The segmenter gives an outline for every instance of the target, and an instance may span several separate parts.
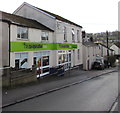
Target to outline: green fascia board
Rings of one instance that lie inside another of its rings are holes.
[[[46,50],[56,50],[71,49],[77,49],[77,44],[70,44],[56,43],[45,43],[31,42],[10,42],[10,50],[11,52],[20,51],[31,51]]]

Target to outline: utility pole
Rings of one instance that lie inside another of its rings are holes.
[[[106,31],[107,44],[107,65],[109,69],[109,52],[108,39],[108,31]]]

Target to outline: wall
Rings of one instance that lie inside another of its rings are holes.
[[[105,57],[106,55],[107,57],[107,48],[101,45],[100,44],[101,52],[101,56]],[[113,51],[109,49],[109,55],[114,55],[114,52]]]
[[[11,40],[9,41],[14,42],[35,42],[39,43],[40,42],[41,43],[42,42],[41,39],[41,33],[42,31],[40,29],[28,28],[28,39],[17,39],[17,25],[12,25],[10,26],[11,30]],[[32,68],[31,67],[33,64],[34,51],[27,51],[28,55],[28,68]],[[23,53],[21,51],[19,52],[11,52],[10,55],[10,60],[11,58],[10,62],[10,66],[15,67],[15,53]],[[46,51],[50,51],[50,65],[51,67],[57,64],[54,63],[52,62],[56,60],[52,58],[55,57],[55,51],[49,50]],[[47,43],[53,43],[53,32],[46,31],[49,33],[49,39]],[[41,52],[43,51],[41,50],[40,50]],[[25,52],[24,50],[23,52]]]
[[[37,9],[37,10],[33,7],[30,5],[28,5],[24,4],[23,7],[16,12],[14,13],[17,15],[32,19],[36,20],[46,26],[54,30],[55,28],[55,18],[52,17],[44,13]]]
[[[72,25],[68,23],[63,22],[59,20],[56,20],[56,31],[55,29],[56,37],[56,42],[58,43],[73,44],[77,44],[78,48],[76,50],[75,48],[74,50],[75,53],[73,57],[73,49],[72,52],[72,61],[74,58],[75,61],[72,62],[72,66],[74,66],[73,62],[76,64],[74,65],[81,65],[83,63],[82,58],[83,54],[82,56],[83,52],[82,54],[82,35],[81,28],[74,25]],[[67,34],[66,32],[67,36],[67,41],[64,40],[64,27],[66,27],[66,28]],[[75,35],[75,42],[72,41],[72,29],[74,29]],[[79,33],[80,42],[78,42],[77,37],[77,30],[79,30],[79,32],[80,34]],[[78,49],[80,50],[79,57],[80,55],[80,59],[78,59]]]
[[[35,69],[34,69],[31,71],[22,72],[18,71],[11,71],[8,67],[6,70],[7,73],[2,77],[2,82],[3,80],[2,85],[3,89],[4,87],[8,88],[13,87],[17,87],[15,86],[26,84],[32,82],[36,82],[37,80],[35,73]]]
[[[18,8],[19,9],[14,12],[14,13],[21,16],[29,18],[34,19],[43,24],[46,26],[47,26],[52,29],[56,31],[52,34],[53,37],[52,38],[54,43],[71,43],[69,44],[73,43],[72,40],[72,28],[74,28],[75,34],[75,40],[74,44],[77,44],[78,46],[78,48],[74,50],[75,52],[74,59],[75,59],[74,63],[75,61],[75,65],[81,65],[82,63],[82,35],[81,28],[71,24],[58,20],[57,20],[53,17],[48,14],[45,13],[40,11],[41,10],[36,9],[32,6],[28,4],[26,6],[26,2],[25,4]],[[67,42],[64,41],[64,36],[63,29],[65,25],[67,29]],[[53,52],[55,60],[54,58],[54,61],[56,63],[52,63],[53,65],[57,65],[57,51],[53,50],[56,52]],[[80,41],[78,44],[77,39],[77,30],[81,31],[80,32]],[[80,58],[78,61],[78,52],[77,52],[78,50],[77,49],[81,50],[80,51]],[[59,24],[60,26],[57,25]],[[50,41],[51,43],[51,40]]]
[[[2,22],[0,20],[0,68],[2,68]]]
[[[43,42],[41,41],[41,32],[43,31],[39,29],[35,29],[35,28],[28,28],[28,39],[25,39],[24,40],[22,39],[22,40],[21,39],[17,39],[17,25],[11,25],[11,36],[12,38],[11,38],[11,41],[13,41],[13,42],[21,42],[21,41],[24,41],[24,42]],[[49,40],[48,40],[48,43],[53,43],[53,32],[50,32],[50,31],[46,31],[47,32],[49,33]],[[45,31],[45,30],[44,30]]]
[[[74,29],[75,35],[75,42],[74,43],[78,43],[77,37],[77,30],[79,30],[80,34],[80,42],[79,43],[82,43],[82,35],[81,28],[71,24],[63,22],[59,20],[56,20],[56,31],[55,29],[56,35],[56,42],[59,43],[73,43],[72,39],[72,29]],[[67,33],[67,41],[68,42],[64,41],[64,27],[66,27]]]
[[[2,25],[2,60],[3,64],[1,65],[5,66],[9,66],[9,25],[8,24],[3,22]]]
[[[83,69],[86,70],[91,70],[92,69],[92,65],[95,60],[97,55],[101,56],[100,55],[100,51],[99,46],[87,46],[83,45]],[[89,61],[89,68],[88,65],[88,59]]]

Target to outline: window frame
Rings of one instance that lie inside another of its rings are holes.
[[[49,41],[49,32],[48,31],[41,31],[41,40],[43,42],[45,41],[46,42],[47,41],[48,42]],[[45,37],[43,35],[46,35]],[[45,40],[42,39],[45,38]],[[46,37],[46,36],[48,36]],[[44,34],[43,34],[44,33]]]
[[[77,41],[80,42],[80,30],[77,30]]]
[[[64,27],[64,32],[63,30],[64,34],[64,41],[67,41],[67,29],[65,25]]]
[[[17,39],[28,40],[28,28],[26,27],[17,26]],[[25,33],[24,35],[22,34]],[[26,30],[26,31],[25,32],[25,30]],[[27,35],[26,36],[26,34],[27,34]],[[19,35],[19,36],[18,37],[18,35]],[[27,37],[24,37],[25,36]]]
[[[72,29],[72,42],[75,42],[75,32],[73,28]]]
[[[15,53],[15,61],[16,61],[19,60],[19,68],[28,68],[28,52],[21,52],[23,53],[19,52],[21,53]],[[24,64],[25,63],[27,63],[25,67]],[[23,60],[23,55],[25,55],[24,58]],[[26,61],[24,62],[23,61],[26,59]],[[16,66],[16,62],[15,62],[15,66]],[[15,67],[15,68],[16,68],[17,67]]]

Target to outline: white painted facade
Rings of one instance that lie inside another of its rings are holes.
[[[100,48],[101,56],[103,57],[107,56],[107,50],[109,50],[109,55],[114,55],[114,50],[113,50],[109,48],[109,49],[105,46],[101,45],[103,44],[98,44]]]
[[[120,53],[119,54],[119,49],[115,44],[111,46],[110,49],[113,49],[115,53],[115,55],[119,55]]]
[[[95,45],[97,46],[93,45],[95,46],[89,45],[83,45],[83,69],[86,70],[91,70],[92,69],[92,65],[96,59],[96,56],[100,56],[100,51],[99,46]]]
[[[18,39],[17,36],[17,27],[19,26],[15,25],[12,25],[12,23],[10,27],[11,29],[11,35],[10,42],[33,42],[42,43],[43,41],[41,39],[41,34],[42,30],[33,28],[28,28],[28,39]],[[31,68],[33,64],[33,62],[34,52],[41,52],[48,51],[50,54],[50,66],[53,66],[53,62],[52,64],[53,58],[53,54],[52,56],[53,51],[51,50],[45,50],[37,51],[38,50],[34,51],[22,51],[18,52],[20,51],[15,52],[11,52],[10,55],[10,65],[11,67],[15,67],[15,60],[11,60],[14,59],[15,59],[15,54],[18,53],[27,53],[28,55],[28,67],[26,68]],[[51,43],[53,42],[52,37],[53,37],[53,33],[49,31],[47,31],[48,33],[49,34],[47,43]]]
[[[77,45],[77,49],[70,50],[71,51],[71,56],[72,56],[71,60],[72,58],[71,64],[72,68],[74,66],[81,65],[83,64],[82,57],[83,57],[82,52],[82,33],[81,31],[82,27],[77,26],[73,24],[56,19],[56,17],[47,13],[42,10],[35,7],[27,3],[23,3],[18,9],[14,11],[14,14],[22,16],[28,18],[33,19],[54,30],[53,37],[52,36],[53,40],[53,43],[71,44],[75,44]],[[64,53],[68,52],[69,50],[69,49],[65,49],[67,50],[54,50],[55,52],[54,51],[54,56],[57,56],[54,58],[54,62],[53,64],[54,66],[58,66],[59,65],[58,61],[59,57],[58,59],[59,54],[58,56],[59,51],[63,52]],[[67,40],[64,40],[64,27],[66,27],[66,34]],[[73,43],[72,39],[72,29],[74,29],[74,33],[75,39]],[[77,32],[79,29],[79,39],[77,39]]]
[[[0,53],[1,58],[0,59],[1,63],[0,66],[3,67],[4,66],[5,67],[9,66],[9,25],[7,23],[1,22],[0,23],[2,27],[1,28],[0,37],[1,35],[0,40],[1,40],[0,43],[1,43],[0,46],[0,50],[1,52],[0,51],[1,55]]]

